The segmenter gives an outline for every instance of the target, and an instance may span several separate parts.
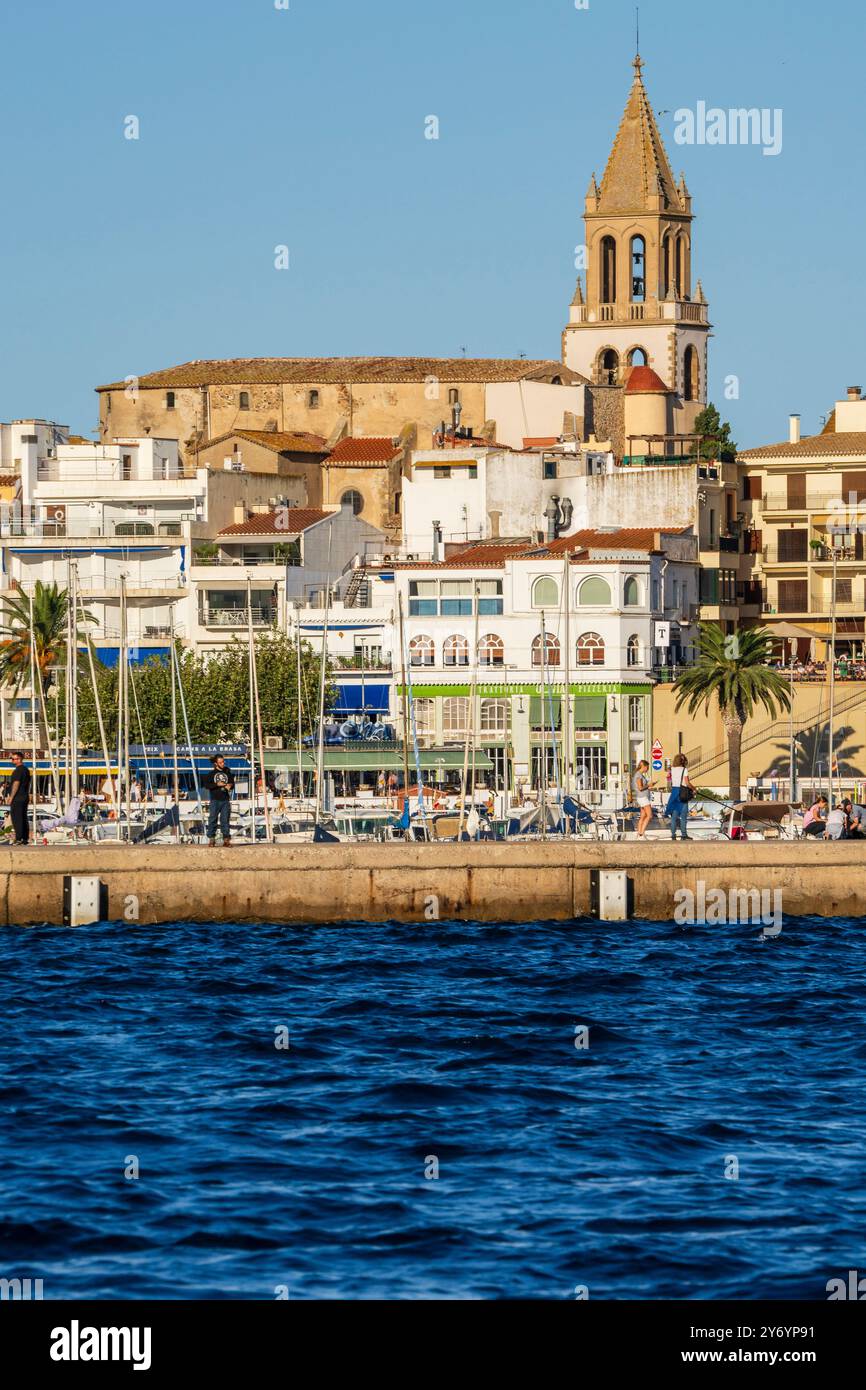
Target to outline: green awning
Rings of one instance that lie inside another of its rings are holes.
[[[560,729],[562,725],[561,714],[562,699],[558,696],[531,696],[530,701],[530,727],[534,730],[539,730],[543,727],[549,730],[553,728]]]
[[[326,772],[357,771],[371,773],[395,771],[403,772],[403,750],[390,746],[384,749],[368,745],[360,747],[349,745],[341,748],[326,748],[324,752],[324,765]],[[464,752],[462,748],[434,748],[420,750],[421,769],[433,771],[463,768]],[[296,748],[282,751],[266,751],[264,760],[266,769],[296,772],[298,767],[298,756]],[[301,764],[303,772],[315,772],[317,765],[316,749],[304,748],[301,755]],[[490,770],[494,765],[484,749],[476,749],[474,759],[475,770]],[[416,766],[414,750],[409,749],[409,775],[414,775]],[[470,752],[469,765],[473,766],[473,758]]]
[[[577,696],[574,701],[574,727],[579,730],[605,729],[606,725],[607,702],[605,696]]]

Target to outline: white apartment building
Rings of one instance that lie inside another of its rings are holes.
[[[419,739],[442,748],[462,744],[470,727],[492,762],[495,787],[539,787],[545,775],[549,786],[565,784],[567,736],[573,788],[613,804],[623,795],[631,769],[651,751],[651,700],[658,666],[670,660],[672,650],[685,655],[695,644],[698,595],[697,540],[690,531],[665,533],[647,529],[577,533],[529,548],[512,542],[480,544],[441,561],[406,562],[394,569],[394,583],[403,601],[415,721]]]

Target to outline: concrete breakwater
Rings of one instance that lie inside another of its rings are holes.
[[[129,847],[114,844],[0,850],[0,925],[62,924],[64,876],[97,876],[106,889],[106,919],[153,924],[181,921],[336,923],[351,921],[433,922],[440,920],[519,922],[572,919],[592,914],[592,871],[617,870],[628,873],[635,918],[673,920],[678,894],[687,889],[701,902],[713,889],[728,894],[781,892],[781,909],[786,915],[866,916],[866,844],[855,841],[726,843],[551,843],[406,845],[351,844],[236,847]]]

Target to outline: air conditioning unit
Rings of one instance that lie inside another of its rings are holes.
[[[272,736],[267,736],[264,740],[265,749],[269,751],[282,751],[284,747],[284,741],[282,737]]]

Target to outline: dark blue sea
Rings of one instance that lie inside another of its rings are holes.
[[[769,940],[755,927],[572,924],[293,927],[199,926],[6,929],[0,935],[0,1275],[43,1278],[45,1298],[511,1298],[570,1299],[582,1285],[593,1299],[826,1298],[826,1280],[866,1266],[866,1028],[866,922],[799,919]]]

